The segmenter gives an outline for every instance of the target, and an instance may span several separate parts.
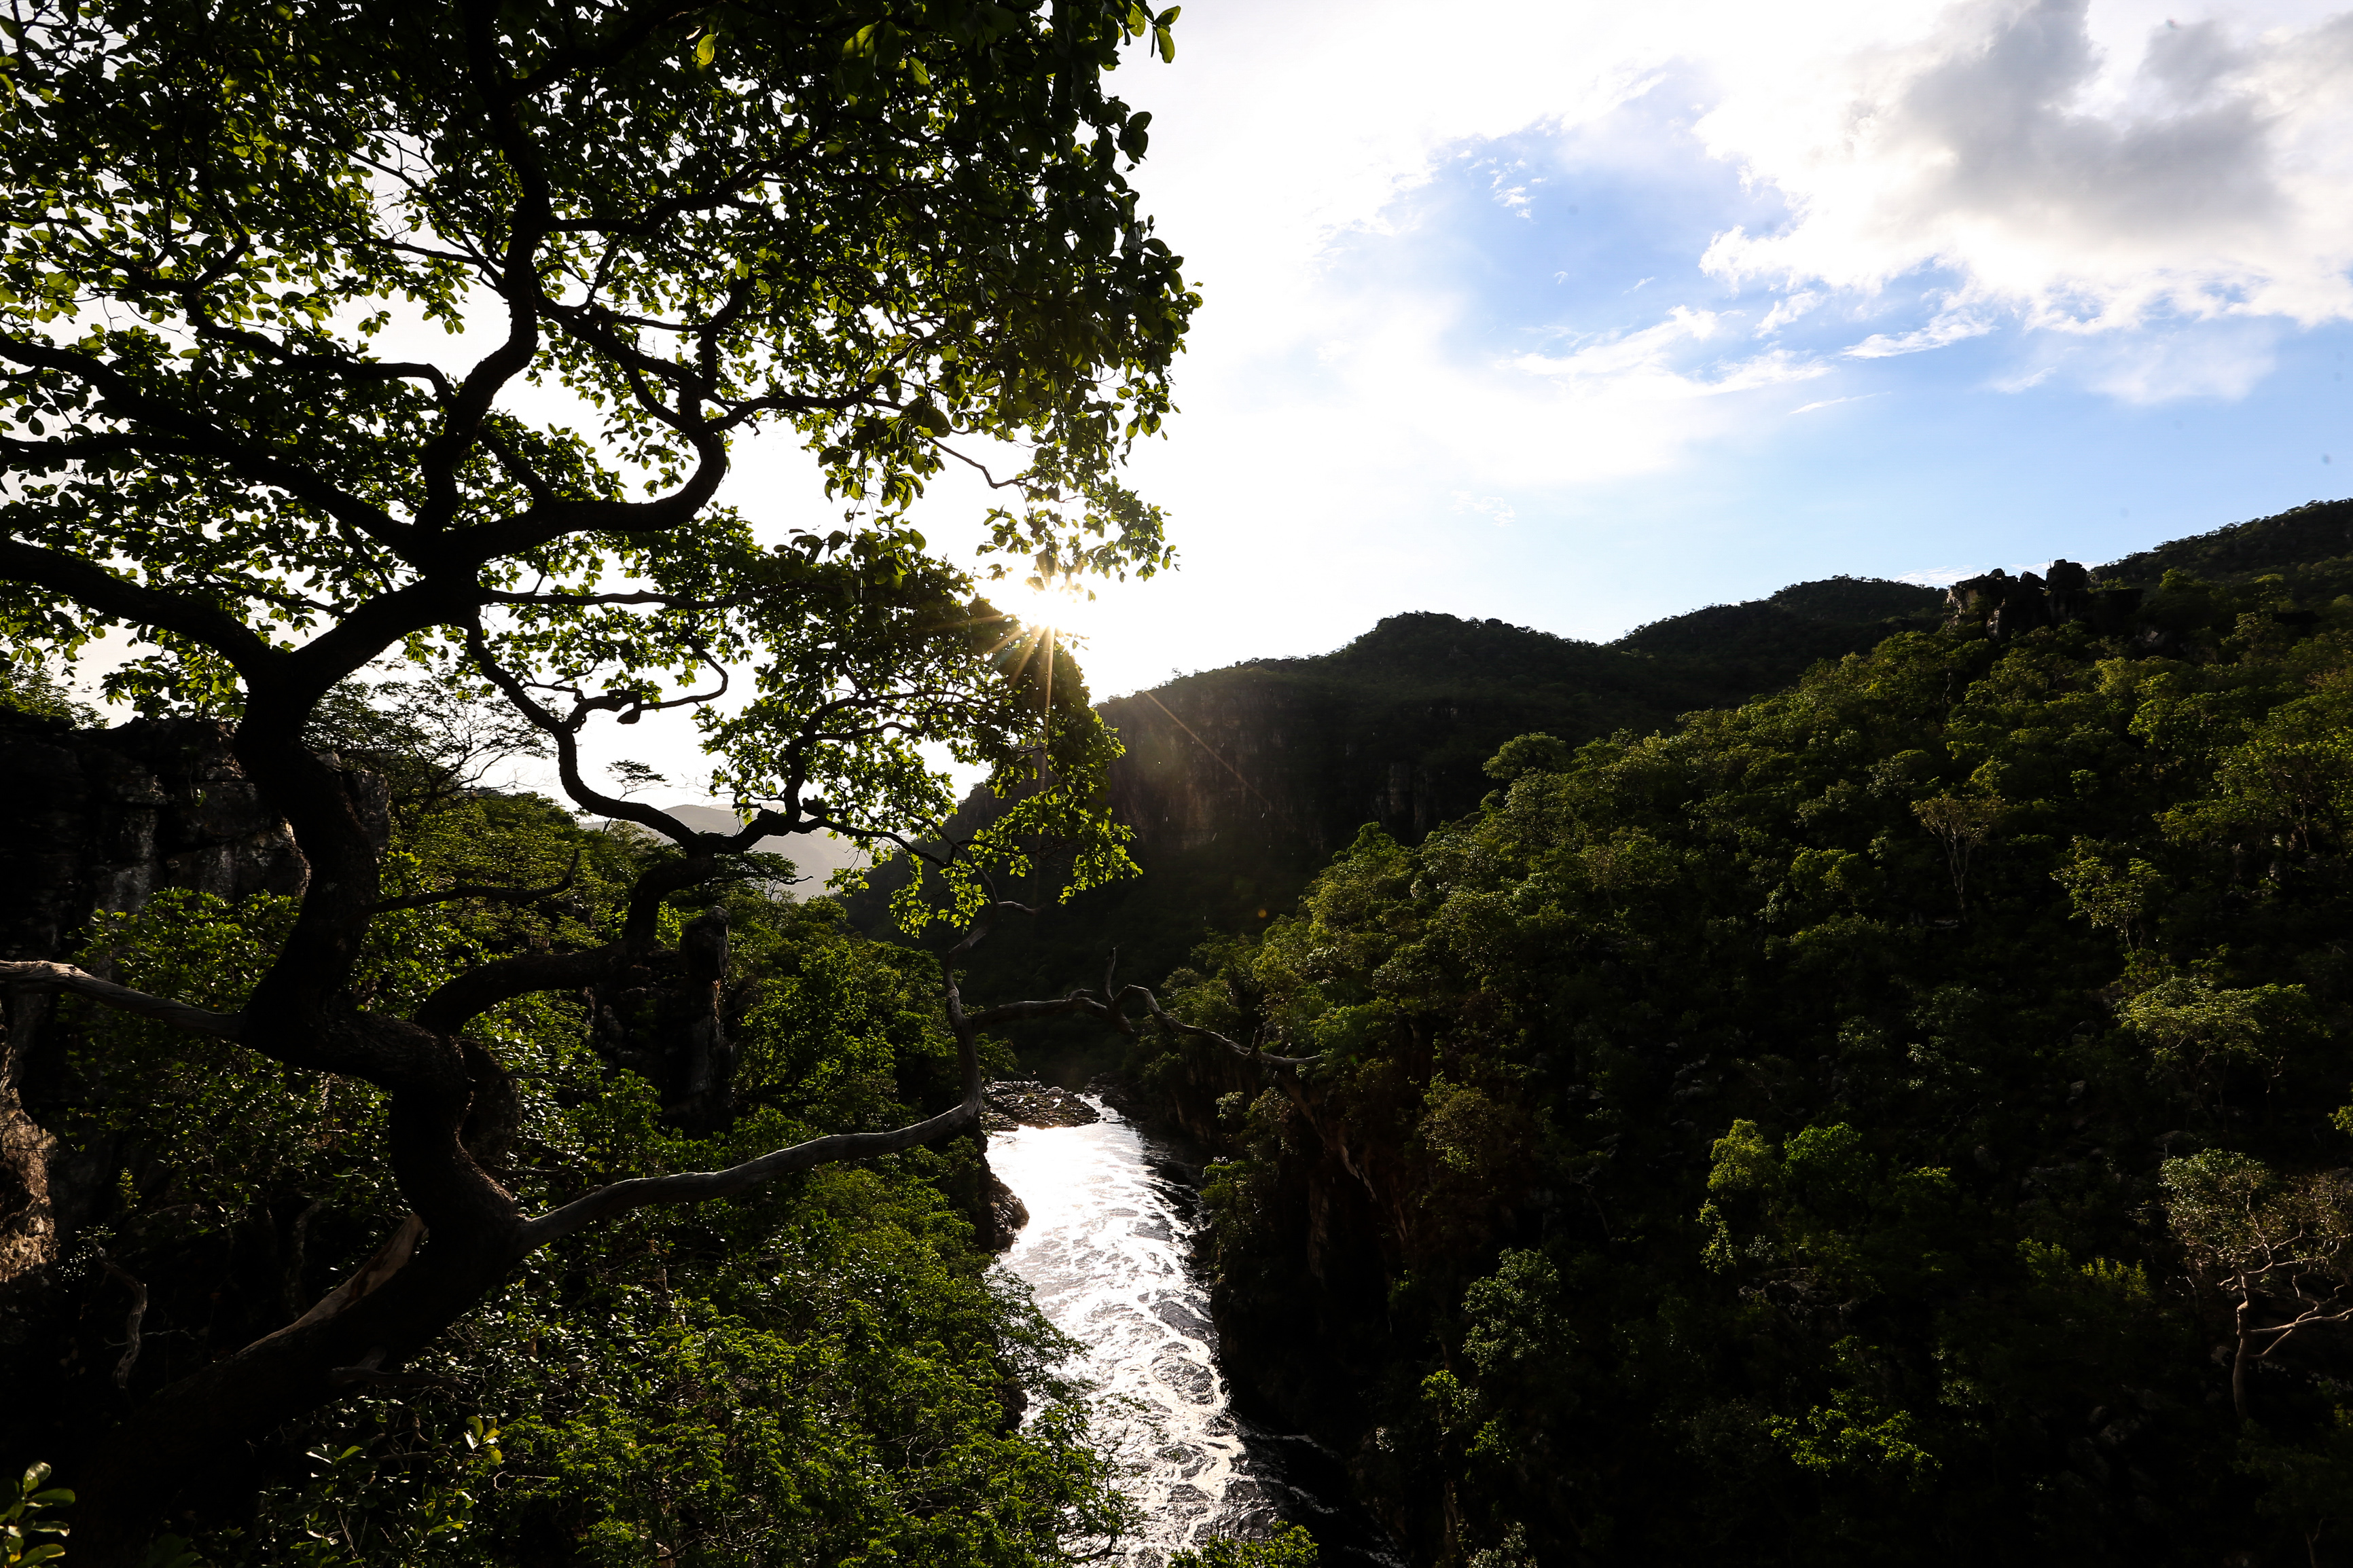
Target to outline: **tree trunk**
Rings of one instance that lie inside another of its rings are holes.
[[[2235,1413],[2242,1422],[2251,1418],[2247,1393],[2247,1373],[2252,1361],[2252,1334],[2248,1324],[2253,1304],[2251,1293],[2242,1293],[2234,1318],[2236,1342],[2232,1373],[2232,1389]]]

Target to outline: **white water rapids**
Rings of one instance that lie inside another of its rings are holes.
[[[1221,1534],[1261,1538],[1288,1522],[1303,1523],[1325,1543],[1327,1563],[1395,1563],[1388,1552],[1362,1549],[1371,1533],[1361,1515],[1298,1484],[1319,1471],[1324,1493],[1336,1491],[1337,1461],[1307,1440],[1270,1432],[1234,1414],[1219,1363],[1207,1289],[1188,1267],[1198,1200],[1169,1156],[1109,1108],[1090,1097],[1103,1120],[1079,1128],[1023,1128],[990,1135],[987,1152],[993,1171],[1026,1205],[1030,1218],[1001,1264],[1026,1281],[1047,1320],[1086,1347],[1074,1371],[1108,1396],[1098,1431],[1145,1517],[1142,1532],[1122,1557],[1133,1568],[1159,1568],[1171,1550]]]

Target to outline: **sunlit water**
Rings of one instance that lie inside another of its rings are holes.
[[[1327,1563],[1396,1564],[1364,1519],[1335,1500],[1342,1487],[1335,1460],[1304,1438],[1271,1432],[1234,1414],[1218,1360],[1207,1290],[1188,1268],[1198,1199],[1168,1156],[1108,1108],[1091,1099],[1104,1119],[1089,1126],[992,1133],[988,1156],[995,1172],[1024,1202],[1031,1217],[1002,1264],[1028,1282],[1044,1316],[1086,1348],[1075,1372],[1096,1384],[1108,1401],[1100,1436],[1121,1465],[1146,1522],[1123,1561],[1138,1568],[1163,1563],[1170,1550],[1219,1534],[1261,1537],[1286,1522],[1304,1523],[1325,1544]]]

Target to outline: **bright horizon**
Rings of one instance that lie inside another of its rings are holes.
[[[2066,557],[2088,563],[2353,490],[2353,14],[2290,0],[2230,5],[2015,0],[1948,5],[1838,0],[1778,13],[1705,0],[1666,8],[1510,3],[1460,26],[1417,5],[1190,0],[1171,66],[1133,49],[1111,86],[1155,118],[1135,185],[1206,302],[1175,379],[1180,414],[1135,452],[1130,480],[1166,512],[1181,570],[1060,611],[1098,699],[1255,658],[1321,654],[1397,613],[1430,609],[1601,641],[1661,617],[1837,574],[1934,580]],[[774,434],[744,443],[724,495],[766,533],[839,525],[806,452]],[[631,754],[698,791],[704,768],[681,722],[592,739],[593,763]],[[967,560],[986,492],[961,472],[944,475],[914,514],[923,531]]]
[[[1663,616],[1837,574],[1934,581],[2063,556],[2088,563],[2353,489],[2338,464],[2352,460],[2353,14],[2308,4],[1826,4],[1775,14],[1711,1],[1665,8],[1511,4],[1470,28],[1437,26],[1426,7],[1194,0],[1178,23],[1173,67],[1133,52],[1112,85],[1155,116],[1149,154],[1132,177],[1206,302],[1176,378],[1180,413],[1134,456],[1133,481],[1167,512],[1181,569],[1060,611],[1098,699],[1249,659],[1328,652],[1394,613],[1430,609],[1602,641]],[[780,442],[745,454],[728,496],[756,518],[829,524],[801,454]],[[965,540],[986,503],[978,485],[946,475],[916,512],[934,538]]]
[[[1207,302],[1176,376],[1180,415],[1134,458],[1137,488],[1167,509],[1181,570],[1064,612],[1098,697],[1250,658],[1326,652],[1393,613],[1431,609],[1603,641],[1659,617],[1839,573],[1930,580],[2065,557],[2096,563],[2166,540],[2352,491],[2353,400],[2344,379],[2353,322],[2353,15],[2310,5],[1821,5],[1772,16],[1736,6],[1504,5],[1473,28],[1435,26],[1426,7],[1198,2],[1186,5],[1173,67],[1132,54],[1113,86],[1155,116],[1151,152],[1133,178]],[[756,512],[811,489],[788,449],[749,454],[734,498]],[[949,477],[917,514],[943,540],[966,535],[978,489]]]

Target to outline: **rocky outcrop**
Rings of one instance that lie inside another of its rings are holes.
[[[0,710],[0,958],[50,959],[67,955],[93,912],[135,910],[163,888],[185,888],[234,899],[259,892],[299,895],[308,884],[308,868],[283,821],[266,809],[229,752],[227,729],[207,719],[142,720],[104,731],[77,731],[59,721]],[[100,1161],[69,1159],[36,1121],[40,1103],[61,1091],[62,1044],[53,1037],[54,996],[23,990],[6,996],[0,1039],[0,1283],[47,1263],[88,1200],[80,1189],[102,1175]],[[381,822],[385,799],[380,783],[353,778]]]
[[[1101,1120],[1100,1112],[1079,1095],[1059,1087],[1036,1081],[998,1080],[985,1087],[983,1124],[990,1131],[1010,1131],[1018,1127],[1060,1128],[1092,1124]]]
[[[2013,578],[2002,568],[1953,584],[1947,591],[1948,613],[1953,623],[1978,622],[1998,642],[2042,627],[2082,622],[2103,635],[2116,635],[2131,630],[2144,596],[2142,588],[2121,586],[2094,588],[2087,567],[2062,559],[2050,563],[2047,576],[2030,572]]]
[[[54,957],[93,910],[136,910],[161,888],[187,888],[234,899],[259,891],[300,895],[309,872],[283,821],[264,808],[229,751],[226,727],[206,719],[138,721],[105,731],[77,731],[51,721],[0,713],[0,795],[10,806],[0,821],[0,885],[8,890],[0,909],[0,954],[13,958]]]

